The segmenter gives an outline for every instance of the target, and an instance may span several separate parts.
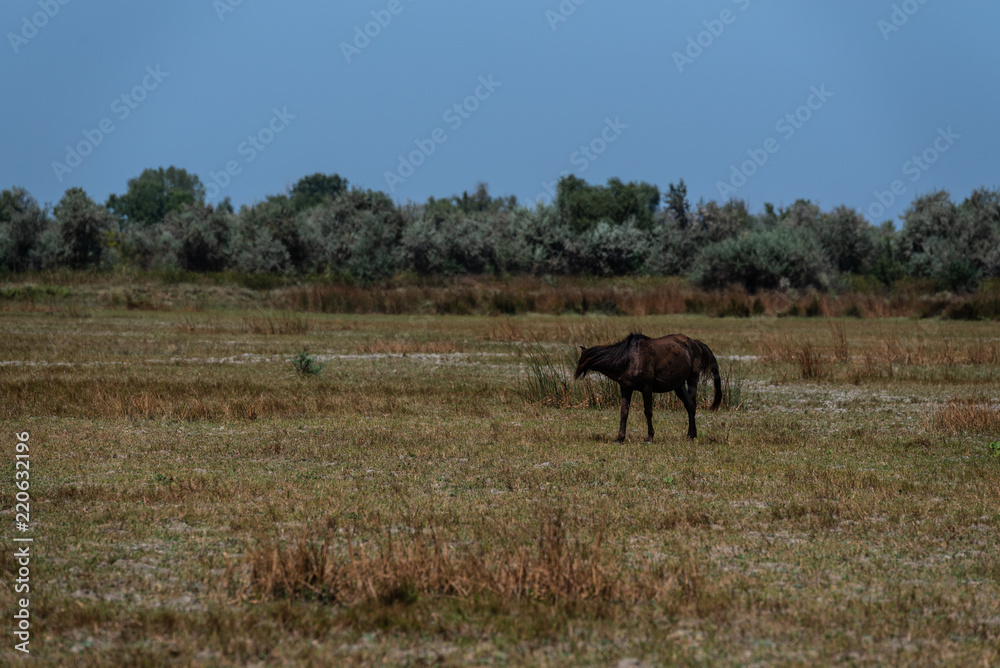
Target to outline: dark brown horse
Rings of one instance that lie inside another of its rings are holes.
[[[688,438],[696,438],[695,414],[699,377],[702,372],[709,371],[713,374],[715,394],[711,410],[717,410],[722,400],[721,383],[717,361],[707,345],[682,334],[674,334],[654,339],[638,333],[632,333],[618,343],[587,348],[581,347],[582,351],[575,374],[577,379],[585,376],[588,371],[598,371],[620,385],[622,396],[620,428],[616,440],[624,441],[632,393],[637,390],[642,393],[648,430],[647,442],[652,441],[654,434],[652,423],[652,394],[674,391],[687,410],[689,421]]]

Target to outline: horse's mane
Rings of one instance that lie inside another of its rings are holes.
[[[650,339],[640,332],[632,332],[619,342],[608,345],[598,345],[590,348],[584,349],[581,355],[575,375],[576,379],[582,377],[590,370],[602,371],[607,370],[617,370],[627,366],[631,358],[630,353],[632,346],[636,341]]]

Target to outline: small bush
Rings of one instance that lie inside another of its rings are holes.
[[[325,365],[318,362],[304,350],[293,358],[292,363],[296,371],[302,376],[316,376],[320,374]]]

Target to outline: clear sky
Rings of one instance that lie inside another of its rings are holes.
[[[229,196],[237,206],[285,191],[304,174],[337,172],[355,185],[387,191],[399,202],[449,196],[486,181],[493,195],[516,195],[522,203],[535,201],[562,173],[571,172],[595,184],[612,177],[656,183],[662,190],[684,178],[691,201],[744,197],[753,211],[806,198],[827,209],[843,204],[858,208],[876,222],[896,218],[915,195],[944,187],[959,202],[978,186],[1000,186],[1000,39],[1000,4],[983,0],[715,0],[695,2],[568,0],[368,0],[352,2],[233,0],[130,1],[6,0],[0,7],[0,83],[0,188],[23,185],[42,203],[56,203],[68,187],[80,186],[100,203],[147,167],[176,165],[198,174],[215,200]]]

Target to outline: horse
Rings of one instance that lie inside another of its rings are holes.
[[[642,393],[648,432],[646,442],[652,442],[654,435],[652,420],[652,394],[674,391],[687,410],[689,423],[687,436],[692,439],[697,437],[695,418],[698,382],[702,372],[711,371],[714,381],[714,402],[709,410],[717,411],[722,401],[721,383],[718,364],[714,355],[706,344],[682,334],[673,334],[654,339],[639,333],[631,333],[618,343],[587,348],[580,346],[581,352],[574,379],[584,378],[589,371],[597,371],[619,384],[622,396],[620,426],[616,441],[624,441],[632,394],[637,390]]]

